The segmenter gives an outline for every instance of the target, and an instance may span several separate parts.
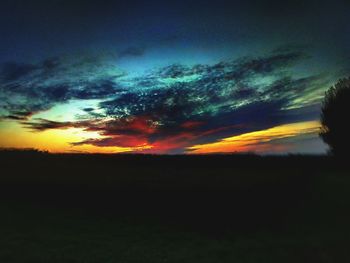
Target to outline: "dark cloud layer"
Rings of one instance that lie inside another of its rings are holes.
[[[134,147],[153,146],[151,151],[172,153],[183,152],[185,148],[194,144],[213,142],[224,137],[267,128],[281,124],[300,120],[300,112],[304,116],[302,120],[310,120],[316,117],[320,100],[303,99],[319,89],[326,81],[322,75],[313,75],[305,77],[293,77],[290,71],[297,64],[309,59],[301,49],[281,49],[260,57],[245,57],[210,65],[203,64],[191,66],[176,64],[154,70],[142,76],[136,77],[129,77],[117,69],[115,65],[99,63],[94,60],[72,61],[68,62],[61,59],[50,59],[36,65],[7,64],[2,67],[0,93],[2,100],[0,107],[7,113],[2,117],[19,121],[26,127],[34,131],[43,131],[49,129],[81,128],[87,131],[99,132],[105,138],[88,140],[74,143],[74,145],[89,144],[101,147],[109,146]],[[30,118],[34,113],[47,110],[55,105],[75,100],[86,100],[89,99],[101,99],[96,113],[95,108],[82,108],[86,115],[80,116],[81,120],[67,122]]]
[[[96,58],[83,57],[75,60],[64,58],[51,58],[37,64],[5,63],[0,69],[0,108],[4,111],[13,119],[17,118],[28,117],[38,112],[47,110],[58,104],[67,102],[73,99],[96,99],[105,98],[118,94],[121,90],[116,80],[124,74],[117,70],[109,72],[105,62],[101,62],[98,57]]]

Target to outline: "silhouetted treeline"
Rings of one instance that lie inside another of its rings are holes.
[[[35,160],[48,161],[54,163],[60,163],[63,165],[77,164],[82,163],[86,165],[116,165],[116,167],[131,168],[146,166],[147,167],[170,167],[175,169],[180,167],[199,168],[209,168],[222,167],[235,169],[236,168],[254,170],[259,168],[284,169],[294,169],[303,168],[317,170],[327,168],[335,170],[338,169],[346,169],[347,165],[346,158],[335,158],[334,156],[320,155],[304,155],[300,154],[278,155],[268,155],[262,156],[251,153],[241,154],[237,153],[229,154],[189,155],[188,154],[180,155],[133,154],[79,154],[75,153],[53,154],[33,149],[19,150],[5,149],[0,151],[1,162],[16,161],[24,163],[30,163]]]
[[[349,129],[350,125],[349,119],[350,107],[350,78],[341,79],[325,93],[325,97],[323,103],[321,116],[322,130],[320,135],[324,142],[328,144],[330,148],[330,152],[338,156],[345,156],[349,155],[350,143]]]

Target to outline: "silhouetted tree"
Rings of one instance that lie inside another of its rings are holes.
[[[345,78],[340,80],[325,93],[325,97],[323,102],[321,118],[321,122],[322,126],[321,130],[320,135],[324,142],[328,144],[332,153],[338,156],[343,156],[350,153],[350,120],[349,122],[350,114],[350,78]]]

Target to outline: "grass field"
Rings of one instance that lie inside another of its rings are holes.
[[[207,156],[63,155],[53,155],[30,152],[1,152],[0,199],[0,263],[23,262],[84,262],[88,263],[119,262],[151,262],[269,262],[350,262],[350,170],[346,168],[346,162],[320,156],[299,156],[269,157],[225,155]]]

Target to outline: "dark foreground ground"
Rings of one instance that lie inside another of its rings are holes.
[[[119,262],[123,263],[162,262],[239,262],[279,263],[296,262],[350,262],[350,169],[346,169],[346,160],[341,161],[328,157],[289,156],[283,157],[231,156],[146,156],[122,155],[115,156],[87,155],[52,155],[29,152],[1,152],[0,157],[1,170],[0,183],[0,263],[25,262],[83,262],[90,263]]]

